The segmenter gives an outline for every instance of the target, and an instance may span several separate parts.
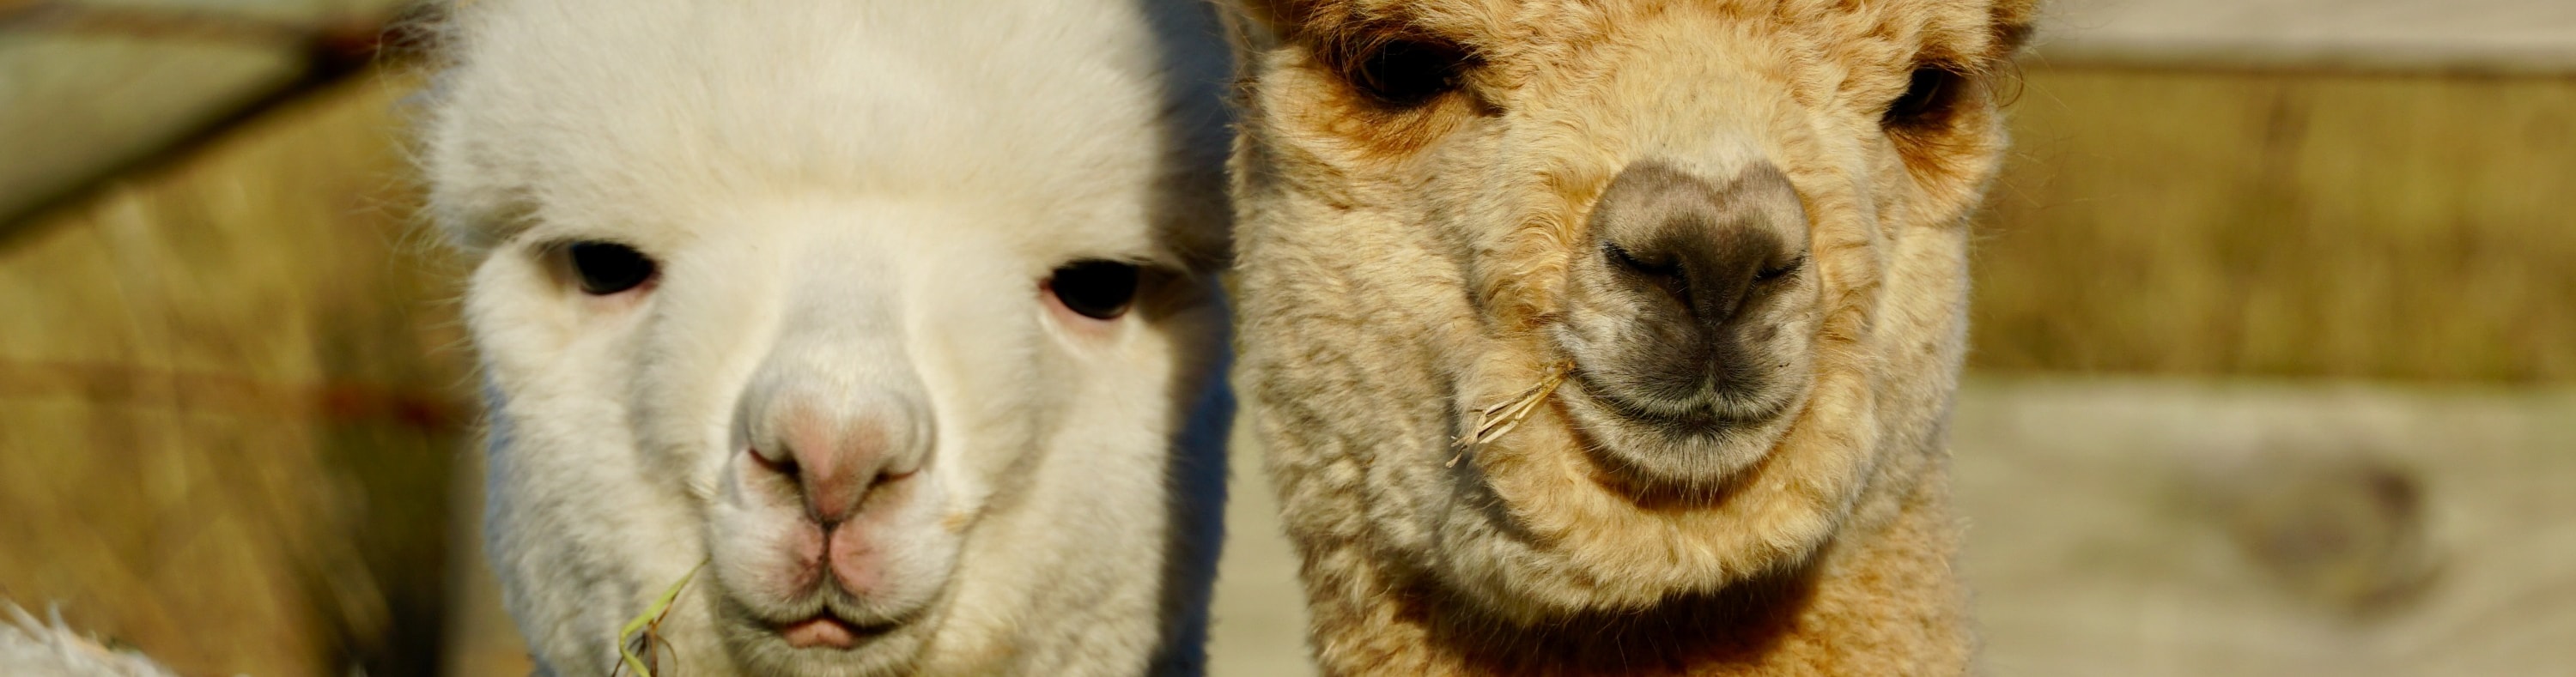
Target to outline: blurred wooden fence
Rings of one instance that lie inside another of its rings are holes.
[[[2123,67],[2051,67],[2034,64],[2012,113],[2017,146],[1992,195],[1975,250],[1974,366],[1990,370],[2541,382],[2576,381],[2576,66],[2560,76],[2451,76],[2421,73],[2341,74],[2212,69],[2158,70]]]
[[[359,665],[373,675],[423,674],[436,666],[452,570],[450,486],[473,414],[464,396],[467,357],[446,302],[456,278],[410,221],[414,194],[388,118],[405,84],[371,81],[340,88],[272,115],[161,172],[129,178],[94,201],[0,238],[0,409],[0,595],[29,604],[60,603],[75,624],[136,644],[191,674],[326,675]]]

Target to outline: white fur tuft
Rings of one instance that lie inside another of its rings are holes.
[[[63,620],[58,608],[48,607],[48,619],[40,620],[14,603],[0,602],[6,609],[6,619],[0,621],[0,672],[17,677],[177,677],[175,673],[137,653],[110,649],[70,629]]]

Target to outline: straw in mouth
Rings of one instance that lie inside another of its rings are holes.
[[[1514,429],[1565,380],[1570,370],[1566,365],[1558,365],[1539,383],[1501,402],[1476,409],[1468,432],[1454,440],[1458,452],[1444,466],[1453,467],[1475,446],[1492,442]]]
[[[658,630],[682,591],[707,562],[703,560],[671,585],[639,614],[622,627],[618,636],[618,649],[623,669],[638,677],[654,677],[651,666],[655,661],[655,648],[660,644]],[[612,668],[612,677],[619,671]]]

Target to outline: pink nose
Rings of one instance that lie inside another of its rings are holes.
[[[925,444],[906,406],[889,402],[871,403],[878,406],[820,406],[810,401],[781,403],[759,426],[750,451],[758,465],[795,481],[811,519],[826,526],[841,523],[860,511],[871,489],[908,477],[920,469]]]

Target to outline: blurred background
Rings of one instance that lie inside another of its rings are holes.
[[[2576,675],[2576,4],[2562,0],[2058,0],[2023,68],[2012,111],[2016,147],[1977,224],[1972,355],[1953,430],[1958,496],[1972,525],[1963,568],[1975,591],[1987,673],[1999,675]],[[469,354],[454,314],[460,272],[413,212],[421,190],[406,167],[405,98],[421,86],[418,32],[385,29],[416,13],[391,0],[0,0],[0,598],[59,609],[70,622],[197,675],[517,675],[528,667],[475,548],[477,464]],[[1212,654],[1217,675],[1305,675],[1301,596],[1254,450],[1239,444]]]

